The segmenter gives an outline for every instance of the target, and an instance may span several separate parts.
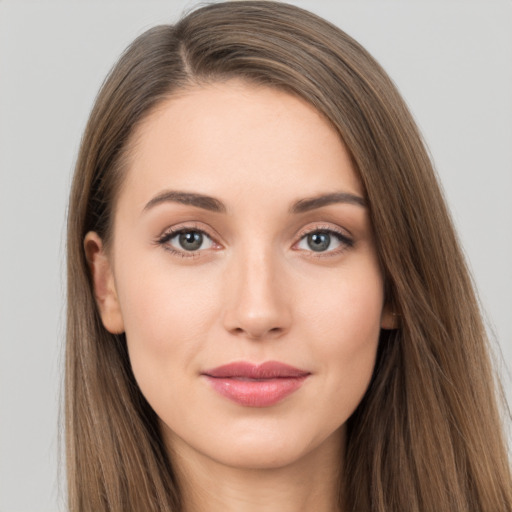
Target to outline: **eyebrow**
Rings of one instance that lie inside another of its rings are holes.
[[[226,208],[222,202],[212,197],[202,194],[177,191],[164,191],[153,198],[145,205],[143,212],[148,210],[160,204],[168,202],[173,202],[193,206],[207,210],[220,213],[226,213]]]
[[[173,202],[186,205],[189,205],[217,213],[226,213],[226,206],[219,200],[210,196],[201,194],[178,191],[164,191],[153,198],[144,206],[143,211],[144,212],[162,203]],[[367,206],[365,199],[362,197],[351,193],[343,192],[324,194],[309,198],[305,198],[297,201],[291,206],[289,213],[296,214],[302,213],[333,204],[340,203],[352,204],[363,207]]]
[[[290,213],[297,214],[306,212],[329,205],[339,203],[343,203],[355,205],[365,208],[367,207],[367,203],[363,197],[351,193],[343,192],[336,192],[334,193],[324,194],[309,198],[302,199],[294,203],[290,209]]]

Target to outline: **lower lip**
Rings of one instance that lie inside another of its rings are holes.
[[[205,375],[206,378],[215,391],[227,398],[241,405],[249,407],[268,407],[276,404],[300,388],[308,375],[297,377],[287,377],[256,380],[247,380],[236,378],[218,378]]]

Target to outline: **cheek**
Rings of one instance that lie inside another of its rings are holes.
[[[131,258],[126,264],[120,259],[116,272],[118,278],[118,291],[125,327],[128,349],[133,372],[141,390],[150,403],[158,402],[174,395],[185,380],[195,369],[194,360],[206,342],[208,333],[216,316],[216,309],[218,301],[214,295],[215,286],[206,286],[203,278],[195,273],[192,280],[190,273],[165,264],[165,257],[163,263],[149,260],[147,265],[141,260],[138,264]]]
[[[349,272],[340,272],[338,276],[331,277],[322,281],[322,286],[318,286],[318,279],[315,287],[308,286],[300,293],[297,304],[302,308],[302,317],[308,319],[303,328],[310,328],[312,336],[315,331],[320,336],[319,344],[332,353],[357,351],[368,343],[372,345],[380,332],[380,327],[383,304],[383,281],[378,268],[374,265],[362,265],[360,270],[356,267]],[[315,293],[309,293],[307,289],[313,289]]]
[[[315,349],[315,360],[318,365],[318,374],[324,377],[323,387],[328,391],[321,397],[319,407],[329,414],[335,423],[343,423],[352,414],[364,395],[373,374],[380,333],[380,323],[383,304],[383,285],[380,273],[375,267],[367,267],[364,273],[355,273],[326,283],[323,292],[302,300],[305,306],[304,317],[308,319],[301,327],[308,332],[308,338]],[[339,404],[339,407],[333,407],[333,403]]]

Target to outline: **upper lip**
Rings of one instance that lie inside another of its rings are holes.
[[[238,378],[261,379],[286,378],[292,378],[305,377],[311,373],[277,361],[268,361],[261,364],[256,364],[243,361],[239,361],[220,366],[203,372],[204,375],[216,378]]]

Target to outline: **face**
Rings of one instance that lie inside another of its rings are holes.
[[[194,453],[230,466],[275,467],[298,461],[316,451],[341,445],[345,424],[366,391],[374,366],[380,329],[391,322],[383,300],[383,279],[376,254],[362,187],[339,136],[309,104],[287,93],[234,81],[190,89],[164,102],[137,130],[125,179],[116,204],[113,245],[107,255],[96,233],[88,233],[84,246],[93,272],[97,300],[105,327],[112,332],[125,332],[133,371],[140,389],[160,419],[165,440],[171,450]]]

